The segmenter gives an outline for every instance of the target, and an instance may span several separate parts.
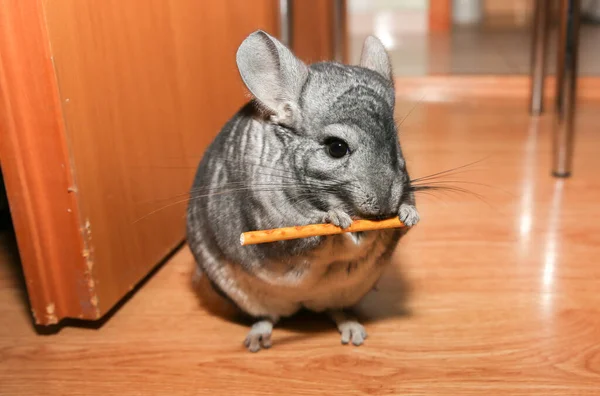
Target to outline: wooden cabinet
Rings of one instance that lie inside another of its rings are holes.
[[[235,51],[245,36],[258,28],[279,36],[279,0],[147,0],[143,2],[111,0],[8,0],[0,3],[0,157],[35,323],[47,326],[65,318],[98,319],[107,313],[183,240],[186,197],[195,169],[207,145],[230,116],[248,99],[235,64]],[[331,38],[318,36],[316,42]]]

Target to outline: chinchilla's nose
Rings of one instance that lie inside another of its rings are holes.
[[[363,175],[361,183],[368,198],[364,201],[360,203],[357,209],[361,216],[373,218],[379,218],[392,217],[398,213],[399,201],[402,194],[402,185],[401,178],[397,177],[397,174],[391,170],[381,166],[379,169],[371,171],[368,175]]]
[[[382,182],[377,190],[377,196],[375,208],[377,217],[385,218],[392,217],[398,213],[400,200],[402,193],[401,183],[391,182],[384,183]]]
[[[390,187],[389,196],[389,205],[390,205],[389,209],[392,214],[396,214],[398,213],[404,191],[404,184],[401,178],[396,178]]]

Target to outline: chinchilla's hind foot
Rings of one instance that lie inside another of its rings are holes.
[[[271,347],[271,338],[273,327],[273,322],[266,320],[262,320],[255,323],[252,327],[244,341],[244,344],[250,352],[258,352],[262,348],[266,349]]]
[[[356,346],[362,345],[367,337],[367,333],[363,325],[343,312],[341,311],[331,311],[329,316],[334,320],[341,335],[341,340],[342,344],[346,344],[351,343]]]

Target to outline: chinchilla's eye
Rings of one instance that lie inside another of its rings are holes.
[[[329,138],[325,143],[327,147],[328,153],[331,157],[338,159],[343,157],[349,153],[349,149],[348,144],[344,141],[340,139],[336,138]]]

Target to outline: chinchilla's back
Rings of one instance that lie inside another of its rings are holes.
[[[248,154],[263,144],[262,124],[255,119],[261,116],[252,103],[248,103],[229,120],[206,151],[198,167],[191,189],[187,223],[188,242],[192,251],[197,255],[209,250],[213,257],[238,256],[238,249],[235,242],[239,240],[240,231],[252,226],[252,214],[255,198],[250,195],[253,184],[250,178],[254,170],[248,163]],[[199,264],[205,261],[198,259]]]
[[[191,189],[187,223],[188,244],[196,256],[201,256],[204,251],[211,251],[211,256],[226,258],[247,267],[260,263],[261,259],[290,255],[318,244],[321,238],[310,238],[299,241],[290,241],[266,245],[240,247],[239,240],[240,234],[245,231],[308,224],[314,219],[309,202],[295,204],[290,192],[297,193],[300,176],[289,161],[293,161],[293,145],[282,135],[265,123],[265,116],[253,101],[243,107],[223,128],[207,150],[200,163]],[[205,261],[197,257],[199,264]]]

